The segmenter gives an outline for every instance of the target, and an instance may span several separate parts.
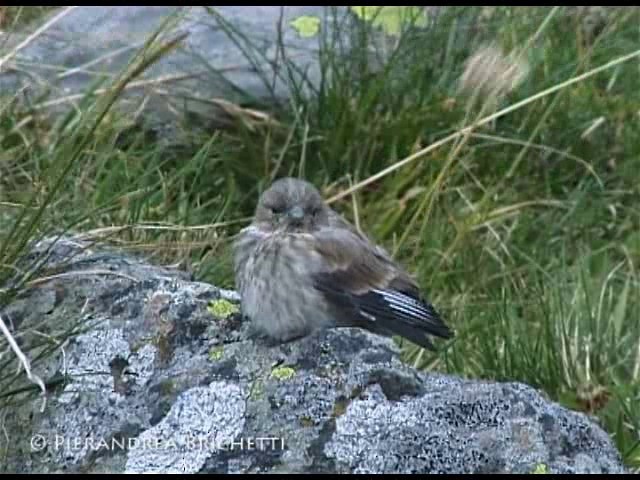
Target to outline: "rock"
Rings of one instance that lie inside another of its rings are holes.
[[[180,14],[175,23],[168,26],[162,36],[169,40],[187,33],[179,49],[169,54],[152,67],[139,79],[148,81],[145,85],[129,89],[118,106],[128,112],[142,113],[144,121],[152,128],[182,121],[185,116],[219,117],[224,109],[217,100],[251,105],[284,100],[290,97],[292,82],[317,86],[322,75],[318,57],[319,35],[307,36],[304,29],[295,27],[299,18],[316,17],[320,19],[322,29],[348,50],[348,29],[338,36],[333,26],[337,22],[345,23],[351,16],[347,7],[330,8],[321,6],[223,6],[178,8],[161,6],[80,6],[70,12],[27,46],[13,59],[9,69],[0,69],[0,93],[13,95],[25,88],[23,96],[29,106],[48,113],[66,113],[96,81],[114,76],[121,72],[150,36],[176,11]],[[12,35],[4,50],[8,50],[24,39],[25,35]],[[283,51],[291,68],[284,68]],[[36,26],[42,25],[48,19],[42,19]]]
[[[237,294],[191,280],[179,272],[147,264],[143,260],[89,244],[85,239],[64,237],[56,243],[40,242],[26,262],[47,251],[45,276],[0,313],[33,362],[34,372],[50,386],[44,412],[37,389],[20,390],[26,383],[8,385],[7,377],[0,377],[2,392],[14,391],[13,402],[3,414],[6,435],[0,435],[4,471],[26,473],[97,472],[264,473],[304,472],[343,473],[526,473],[542,469],[550,473],[622,473],[626,471],[608,435],[590,417],[562,408],[527,385],[472,380],[417,371],[402,363],[391,341],[357,329],[328,330],[305,339],[273,347],[251,339],[237,306]],[[16,365],[5,365],[5,371],[16,371]]]

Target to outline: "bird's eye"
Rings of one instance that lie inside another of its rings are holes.
[[[270,205],[266,207],[275,215],[280,215],[284,213],[286,211],[285,210],[284,206],[280,205]]]

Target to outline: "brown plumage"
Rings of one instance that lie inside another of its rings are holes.
[[[307,335],[320,328],[335,327],[358,327],[384,336],[399,335],[429,350],[434,348],[429,336],[451,338],[453,334],[430,303],[420,293],[417,284],[382,248],[374,244],[326,205],[317,189],[308,182],[291,178],[278,179],[259,199],[253,223],[242,231],[235,244],[234,262],[237,288],[240,295],[243,311],[259,334],[276,341],[288,341]]]

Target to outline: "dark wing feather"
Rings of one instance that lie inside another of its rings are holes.
[[[315,247],[325,261],[323,270],[315,273],[314,279],[316,288],[321,291],[335,312],[338,324],[342,326],[356,326],[384,335],[399,335],[425,348],[434,349],[428,335],[449,338],[453,335],[434,308],[420,294],[417,286],[409,276],[403,271],[381,250],[372,245],[365,239],[352,231],[341,229],[327,229],[314,234]]]

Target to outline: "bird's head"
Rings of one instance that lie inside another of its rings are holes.
[[[288,177],[276,180],[260,197],[255,213],[254,223],[258,225],[262,230],[272,232],[312,232],[321,227],[329,225],[329,218],[330,212],[319,191],[311,184],[303,180]]]

